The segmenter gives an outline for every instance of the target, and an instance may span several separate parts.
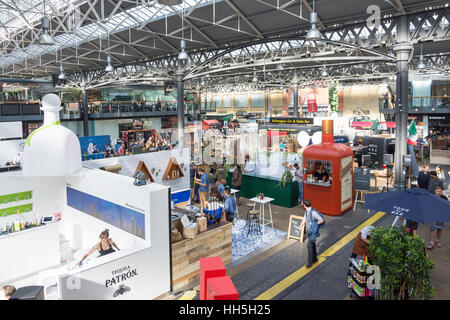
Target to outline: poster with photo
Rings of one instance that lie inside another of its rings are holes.
[[[79,191],[69,187],[66,187],[67,193],[67,205],[75,209],[114,226],[141,238],[145,240],[145,216],[143,213],[113,203],[86,193]]]

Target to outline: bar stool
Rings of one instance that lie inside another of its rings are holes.
[[[247,236],[252,233],[256,232],[256,234],[262,234],[260,224],[260,220],[259,216],[260,212],[261,211],[253,209],[248,211],[250,216],[248,224],[247,235]]]
[[[250,218],[250,211],[254,209],[255,208],[255,204],[253,203],[246,203],[246,207],[248,208],[246,220],[246,226],[250,225],[249,224]]]

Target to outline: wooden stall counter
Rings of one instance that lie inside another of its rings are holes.
[[[232,223],[208,225],[207,231],[201,232],[191,239],[184,239],[178,242],[172,243],[172,282],[173,290],[177,291],[190,288],[199,280],[200,262],[200,258],[215,256],[219,255],[225,265],[232,262]]]

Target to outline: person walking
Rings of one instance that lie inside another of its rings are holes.
[[[444,187],[443,181],[438,178],[437,175],[436,171],[431,171],[430,174],[430,179],[428,183],[428,190],[431,194],[435,194],[435,190],[438,185],[443,191]]]
[[[419,188],[428,189],[428,185],[430,178],[429,170],[429,166],[427,165],[425,165],[423,170],[419,172],[418,179],[418,184]]]
[[[240,190],[242,183],[242,173],[240,165],[236,164],[234,167],[234,171],[232,177],[231,184],[234,189]],[[240,192],[236,192],[235,196],[236,198],[237,204],[240,205]]]
[[[437,222],[429,225],[430,233],[429,238],[430,242],[427,248],[429,250],[431,250],[436,246],[440,248],[441,246],[440,239],[442,234],[442,230],[444,226],[444,222]],[[448,201],[448,199],[446,196],[442,195],[442,187],[436,185],[435,190],[435,195]]]
[[[201,211],[199,212],[203,213],[203,209],[207,209],[207,194],[209,190],[209,178],[204,169],[203,168],[199,168],[198,172],[201,178],[199,180],[197,177],[196,181],[199,185],[199,191],[200,207]]]
[[[303,207],[305,210],[305,215],[303,221],[301,225],[301,230],[306,225],[306,233],[308,237],[308,242],[307,246],[308,250],[308,262],[306,266],[308,269],[313,265],[311,264],[318,262],[316,243],[317,239],[320,235],[319,228],[323,226],[325,221],[321,213],[315,209],[311,207],[311,202],[306,198],[303,202]]]

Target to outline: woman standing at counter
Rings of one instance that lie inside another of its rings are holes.
[[[81,265],[82,262],[90,255],[96,250],[100,253],[100,256],[103,256],[107,254],[115,252],[114,248],[113,250],[113,245],[119,252],[120,250],[113,240],[109,237],[109,229],[106,229],[100,234],[99,239],[100,237],[100,242],[95,245],[88,253],[87,252],[76,266]]]
[[[328,174],[322,163],[318,162],[315,166],[315,170],[312,173],[317,181],[318,180],[328,181]]]

